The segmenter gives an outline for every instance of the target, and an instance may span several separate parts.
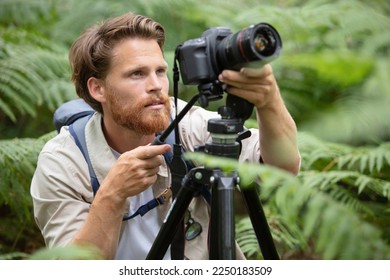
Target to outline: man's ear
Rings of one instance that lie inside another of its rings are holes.
[[[104,86],[103,81],[94,77],[92,77],[88,79],[87,84],[90,94],[95,100],[101,103],[106,101],[106,100],[104,92]]]

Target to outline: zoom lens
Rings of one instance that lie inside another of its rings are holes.
[[[243,67],[248,67],[251,63],[256,62],[256,64],[265,64],[275,59],[280,53],[282,46],[281,38],[276,30],[271,25],[263,23],[256,24],[258,25],[253,25],[234,34],[228,36],[218,43],[216,54],[218,63],[218,67],[220,71],[227,69],[232,69],[237,70]]]

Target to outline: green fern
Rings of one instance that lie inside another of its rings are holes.
[[[56,54],[49,50],[46,50],[31,46],[17,46],[13,45],[6,48],[7,58],[0,60],[0,70],[2,74],[0,77],[0,94],[2,102],[0,105],[9,118],[16,122],[16,116],[20,114],[27,114],[33,117],[36,117],[36,107],[45,103],[48,108],[53,109],[66,100],[75,95],[74,90],[69,80],[69,69],[67,65],[66,57],[63,55]],[[52,91],[57,87],[61,91]]]
[[[29,256],[26,256],[25,259],[34,260],[97,260],[101,259],[101,254],[100,250],[96,247],[91,245],[87,246],[86,245],[82,246],[78,245],[70,245],[65,247],[49,248],[42,248],[38,250]]]
[[[0,140],[0,165],[7,168],[0,168],[0,205],[7,206],[16,216],[20,221],[32,218],[31,213],[31,201],[29,193],[30,180],[31,180],[36,164],[38,154],[47,140],[53,136],[53,132],[38,139],[22,139]]]
[[[347,154],[338,158],[338,168],[342,169],[357,170],[362,173],[375,174],[379,177],[383,177],[386,175],[381,173],[387,171],[385,170],[390,164],[390,143],[382,143],[376,147],[363,147],[354,149],[353,153]]]
[[[313,247],[313,253],[325,259],[381,259],[390,257],[390,236],[384,225],[389,225],[390,221],[388,215],[390,182],[381,178],[377,178],[352,170],[341,170],[344,165],[328,164],[337,161],[358,149],[345,145],[324,142],[307,134],[300,134],[300,144],[307,144],[302,150],[303,161],[311,155],[316,155],[315,160],[305,167],[312,168],[316,166],[319,170],[312,170],[302,171],[297,178],[271,167],[239,163],[232,160],[221,159],[202,154],[187,154],[191,159],[202,163],[211,168],[219,167],[228,172],[236,170],[241,174],[243,188],[250,185],[253,180],[260,180],[261,199],[265,202],[269,224],[275,241],[282,250],[282,256],[288,256],[290,252],[297,251],[304,252]],[[237,224],[238,242],[243,245],[243,249],[249,258],[258,258],[260,254],[258,246],[254,246],[256,242],[249,220],[245,219]],[[370,154],[375,154],[376,147],[361,149]],[[388,168],[389,164],[385,161],[380,163],[382,168]],[[375,240],[366,240],[369,235],[375,236]],[[375,167],[365,170],[379,170]],[[380,148],[389,147],[384,144]],[[307,240],[313,243],[309,246]]]
[[[30,27],[31,25],[48,19],[52,16],[52,12],[54,1],[48,0],[17,0],[12,1],[0,1],[0,24],[5,24],[12,23],[18,26],[26,26]]]
[[[310,236],[316,240],[315,245],[317,252],[321,253],[324,259],[338,259],[342,258],[349,259],[388,259],[390,256],[390,246],[384,241],[381,230],[375,226],[365,221],[354,211],[350,208],[329,198],[324,194],[319,192],[312,196],[308,203],[306,213],[303,220],[304,224],[304,233],[306,237]]]

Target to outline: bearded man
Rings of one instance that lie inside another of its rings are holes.
[[[100,183],[98,193],[93,194],[87,165],[67,126],[63,127],[58,135],[47,143],[41,152],[31,186],[36,221],[48,247],[65,246],[69,244],[94,244],[106,259],[145,259],[153,243],[172,202],[168,202],[132,219],[126,219],[170,186],[171,174],[162,155],[170,150],[170,145],[150,145],[157,133],[163,131],[169,124],[175,106],[168,94],[169,88],[166,62],[163,55],[165,35],[164,29],[160,24],[145,16],[128,13],[93,26],[86,30],[72,45],[69,56],[73,80],[77,94],[97,112],[90,119],[85,128],[85,137],[92,166]],[[253,129],[251,138],[243,140],[239,161],[263,162],[282,168],[296,174],[299,168],[300,158],[296,143],[296,125],[284,105],[270,64],[258,69],[243,68],[239,71],[223,70],[218,79],[227,85],[226,91],[252,102],[256,109],[259,129]],[[210,207],[203,197],[194,197],[189,207],[188,213],[192,223],[199,223],[201,231],[186,240],[184,258],[189,259],[208,259],[207,241]],[[182,145],[189,151],[207,142],[210,136],[206,129],[207,120],[218,117],[215,113],[194,105],[179,124]],[[184,100],[177,103],[179,112],[185,105]],[[171,259],[169,249],[163,259]]]

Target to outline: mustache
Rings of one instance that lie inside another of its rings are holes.
[[[170,96],[161,94],[159,95],[151,96],[149,99],[144,101],[144,107],[153,105],[166,104],[168,101],[169,103],[169,97]]]

